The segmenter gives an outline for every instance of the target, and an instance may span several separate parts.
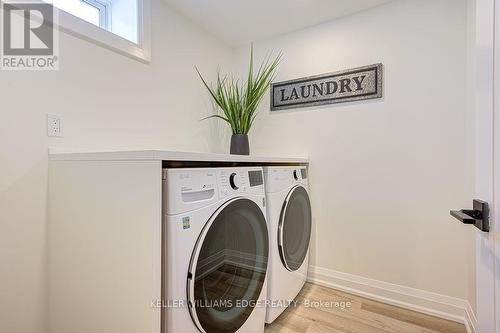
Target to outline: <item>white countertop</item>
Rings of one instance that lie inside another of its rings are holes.
[[[55,161],[76,161],[80,160],[84,161],[99,160],[149,160],[172,161],[210,162],[229,162],[252,163],[290,163],[305,164],[309,163],[309,159],[302,157],[287,157],[251,156],[193,152],[183,152],[160,150],[142,150],[120,151],[64,151],[50,148],[49,155],[50,160]]]

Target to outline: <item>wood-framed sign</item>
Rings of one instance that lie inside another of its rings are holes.
[[[298,108],[363,100],[382,98],[383,94],[383,64],[378,64],[367,66],[331,73],[313,76],[292,80],[275,83],[271,84],[271,110],[276,111],[285,109]]]

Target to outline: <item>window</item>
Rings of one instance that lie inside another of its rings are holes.
[[[108,30],[108,26],[107,17],[110,12],[109,3],[105,3],[98,0],[53,0],[53,5],[59,9],[82,19],[86,21],[104,29]]]
[[[149,61],[149,20],[150,0],[43,0],[49,3],[52,3],[58,12],[59,16],[59,25],[61,29],[65,31],[95,42],[101,45],[143,61]]]

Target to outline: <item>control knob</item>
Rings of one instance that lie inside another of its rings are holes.
[[[241,187],[242,183],[241,178],[238,174],[234,173],[232,173],[229,178],[231,187],[235,190],[237,190]]]

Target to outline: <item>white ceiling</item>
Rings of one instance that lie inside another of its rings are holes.
[[[393,0],[164,0],[175,9],[197,23],[200,26],[220,38],[231,46],[239,46],[250,42],[266,39],[278,35],[298,30],[332,20],[333,19],[348,15],[392,1]]]

